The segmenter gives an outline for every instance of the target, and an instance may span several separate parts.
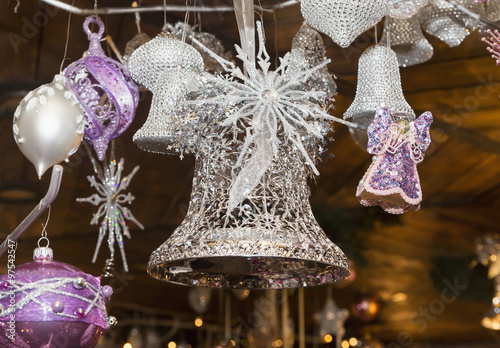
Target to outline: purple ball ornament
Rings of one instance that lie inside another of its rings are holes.
[[[96,346],[99,340],[116,321],[115,317],[107,317],[105,303],[107,298],[101,293],[105,287],[101,287],[100,278],[85,273],[73,266],[52,259],[52,250],[46,246],[35,249],[34,261],[16,267],[15,273],[8,273],[0,276],[0,284],[7,284],[6,289],[2,286],[0,293],[0,347],[5,348],[21,347],[26,348],[51,348],[55,347],[76,348],[92,348]],[[84,287],[79,288],[73,285],[83,283]]]
[[[85,125],[85,138],[91,142],[99,159],[103,161],[109,142],[120,135],[131,125],[139,100],[139,88],[132,79],[128,70],[120,63],[106,56],[101,46],[100,41],[104,32],[104,24],[98,16],[92,15],[86,18],[83,28],[90,42],[89,48],[85,53],[83,57],[66,68],[65,73],[68,88],[75,94],[84,110],[86,120]],[[92,22],[98,25],[98,33],[92,32],[89,27]]]

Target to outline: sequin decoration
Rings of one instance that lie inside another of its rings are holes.
[[[153,97],[149,114],[145,123],[133,138],[134,143],[142,149],[146,151],[165,154],[180,154],[191,151],[195,146],[198,134],[198,118],[196,114],[186,114],[178,110],[177,106],[191,90],[191,84],[203,71],[203,60],[200,54],[190,45],[183,42],[173,35],[165,31],[137,49],[132,53],[128,61],[129,68],[134,79],[152,92]]]
[[[324,100],[326,93],[312,89],[305,81],[325,63],[291,76],[287,72],[292,62],[289,54],[282,59],[277,71],[269,71],[270,61],[264,47],[262,28],[259,22],[257,28],[260,44],[257,62],[260,69],[250,64],[246,54],[237,46],[238,56],[243,62],[248,76],[231,63],[217,57],[222,66],[231,74],[231,78],[216,77],[207,79],[189,103],[183,103],[182,107],[196,107],[204,125],[201,130],[196,153],[196,164],[189,209],[185,219],[169,238],[151,256],[147,272],[160,280],[194,286],[248,289],[276,289],[319,285],[345,278],[349,273],[347,260],[341,250],[328,239],[314,218],[308,201],[310,192],[307,182],[323,146],[324,135],[330,130],[332,117],[325,114],[317,100]]]
[[[347,47],[361,34],[375,25],[384,17],[386,10],[387,0],[301,0],[301,11],[304,18],[309,25],[315,29],[331,37],[333,41],[342,47]]]
[[[422,194],[416,164],[423,160],[424,154],[431,142],[429,131],[433,118],[430,112],[423,113],[416,121],[411,121],[408,114],[395,112],[391,113],[386,107],[382,106],[377,109],[375,118],[368,130],[368,152],[374,155],[372,163],[359,184],[356,194],[361,204],[368,206],[379,205],[387,212],[394,214],[400,214],[410,210],[419,210]]]
[[[387,9],[387,16],[398,19],[408,19],[416,15],[422,8],[428,4],[428,0],[388,0]]]
[[[106,56],[99,41],[104,33],[104,24],[98,16],[88,16],[85,21],[83,27],[90,41],[89,48],[83,58],[73,63],[65,70],[66,84],[76,96],[84,110],[85,120],[85,138],[91,142],[99,159],[103,160],[108,147],[108,143],[123,133],[130,125],[134,118],[139,99],[139,89],[132,79],[127,69],[120,63]],[[93,33],[90,29],[91,22],[98,25],[98,33]]]
[[[419,18],[421,25],[425,32],[438,38],[449,46],[454,47],[458,46],[469,34],[479,26],[479,21],[465,14],[460,10],[449,2],[445,0],[429,0],[429,4],[420,11]],[[456,3],[477,14],[484,15],[484,6],[473,2],[469,0],[455,0]]]
[[[126,177],[122,177],[124,159],[123,158],[118,162],[113,159],[102,169],[94,162],[94,171],[96,175],[87,177],[92,187],[98,192],[86,198],[77,198],[77,202],[87,202],[99,207],[98,211],[94,214],[91,224],[98,224],[100,219],[99,237],[93,258],[95,264],[103,240],[107,237],[108,247],[113,259],[115,251],[114,246],[115,242],[118,244],[123,262],[124,270],[128,272],[128,266],[125,253],[124,244],[124,236],[130,239],[131,237],[127,221],[133,221],[139,228],[144,229],[143,225],[135,218],[129,208],[125,207],[124,204],[131,204],[135,198],[130,192],[126,194],[121,192],[128,188],[132,179],[139,169],[137,165],[132,172]]]
[[[370,46],[362,55],[359,61],[357,89],[355,99],[344,115],[344,119],[351,119],[358,124],[360,129],[366,130],[373,120],[376,111],[379,105],[383,103],[392,111],[401,111],[409,113],[414,118],[414,112],[405,99],[402,89],[398,62],[396,54],[393,50],[382,44]]]
[[[399,65],[403,67],[411,66],[423,63],[432,58],[434,51],[432,46],[425,37],[422,31],[418,18],[414,17],[407,19],[399,19],[387,17],[386,16],[383,34],[380,42],[386,42],[388,38],[392,49],[396,53]]]

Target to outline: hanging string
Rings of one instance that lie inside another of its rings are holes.
[[[378,32],[377,23],[374,27],[375,43],[378,44]]]
[[[71,17],[72,13],[70,11],[68,18],[67,26],[66,39],[65,45],[64,54],[62,61],[60,65],[60,73],[62,73],[64,63],[67,58],[67,53],[69,42],[70,29],[71,21]],[[72,6],[74,6],[75,0],[72,1]]]
[[[190,14],[189,9],[189,0],[186,0],[186,14],[185,14],[183,30],[182,37],[182,41],[185,42],[186,40],[186,34],[187,30],[186,30],[189,19]]]
[[[274,27],[274,37],[275,55],[275,67],[278,67],[278,58],[279,54],[278,47],[278,32],[277,28],[278,22],[276,14],[276,10],[275,12],[273,8],[273,10],[272,15],[273,13]]]
[[[40,240],[45,239],[48,241],[47,234],[47,227],[50,219],[51,213],[51,207],[49,204],[48,209],[48,213],[47,218],[45,224],[42,223],[42,228],[41,237],[39,241],[40,243]]]
[[[135,21],[137,29],[139,34],[141,34],[141,17],[139,12],[135,12]],[[141,6],[142,2],[143,1],[139,1],[139,5],[136,0],[132,3],[132,7],[134,8],[138,8],[137,7]]]
[[[167,26],[167,16],[166,7],[167,5],[166,0],[163,0],[164,12],[164,23],[163,30],[166,30]]]
[[[17,0],[17,3],[14,9],[14,12],[17,13],[20,6],[21,5],[20,0]]]

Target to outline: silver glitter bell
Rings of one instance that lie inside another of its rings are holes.
[[[136,49],[131,55],[128,61],[128,66],[134,80],[150,90],[153,94],[151,108],[146,122],[133,138],[134,143],[144,150],[157,153],[172,154],[187,151],[195,145],[197,133],[197,123],[198,119],[195,114],[187,114],[178,107],[179,103],[190,92],[192,83],[203,71],[204,66],[202,57],[197,50],[170,34],[163,32],[145,44]]]
[[[301,0],[301,11],[304,18],[310,26],[323,33],[331,37],[333,41],[342,47],[347,47],[361,34],[375,25],[384,17],[386,10],[387,0]]]
[[[399,65],[403,67],[417,65],[429,60],[433,55],[434,51],[432,46],[425,37],[422,31],[418,18],[415,16],[408,19],[399,19],[386,17],[384,29],[381,42],[390,42],[391,49],[396,53]]]
[[[319,33],[304,22],[302,26],[293,39],[290,52],[291,56],[291,63],[288,72],[291,76],[295,75],[304,70],[312,68],[324,62],[326,54],[326,49],[322,38]],[[326,65],[313,74],[307,84],[313,84],[317,90],[323,90],[327,92],[327,97],[330,98],[337,94],[337,86],[332,76],[329,72]]]
[[[413,119],[415,118],[415,113],[405,99],[402,89],[399,68],[396,53],[385,45],[381,44],[370,46],[359,59],[358,80],[355,100],[344,115],[344,119],[350,119],[359,125],[359,129],[366,130],[372,122],[377,108],[381,104],[385,104],[392,111],[398,111],[410,114]]]
[[[211,33],[198,31],[195,27],[183,22],[179,22],[174,25],[167,24],[167,30],[181,40],[184,36],[187,43],[192,45],[201,55],[204,61],[205,71],[209,72],[213,74],[223,72],[224,70],[220,64],[204,49],[197,44],[194,44],[192,40],[195,39],[201,43],[204,47],[219,56],[229,61],[233,59],[232,53],[230,51],[226,51],[221,41]]]
[[[497,24],[498,25],[500,25],[500,0],[488,0],[487,2],[485,14],[485,18]],[[490,36],[487,31],[488,29],[491,30],[497,29],[496,28],[492,26],[482,22],[481,21],[479,30],[480,34],[484,37],[490,37]]]
[[[394,18],[401,19],[408,19],[416,15],[420,10],[422,8],[428,4],[428,0],[388,0],[387,7],[387,16]]]
[[[471,31],[476,29],[479,25],[478,21],[465,14],[449,2],[445,0],[429,0],[429,5],[423,8],[419,14],[419,19],[423,29],[429,34],[438,38],[451,47],[458,46],[469,35]],[[484,15],[484,6],[480,3],[468,0],[455,0],[456,3],[477,14]]]
[[[214,115],[198,145],[198,154],[189,209],[184,221],[173,233],[151,256],[148,267],[148,274],[161,280],[192,286],[201,286],[217,288],[266,289],[292,288],[319,285],[346,278],[350,272],[347,259],[341,250],[329,240],[314,218],[309,202],[310,191],[306,181],[311,169],[304,163],[300,151],[282,137],[277,154],[262,178],[246,199],[229,212],[228,205],[231,186],[242,168],[235,166],[244,144],[243,140],[233,136],[232,127],[222,127],[220,120]],[[304,133],[303,137],[311,154],[315,151],[311,136]],[[257,150],[253,148],[243,161],[243,167],[252,159],[252,153]]]

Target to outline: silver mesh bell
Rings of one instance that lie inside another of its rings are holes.
[[[133,138],[134,143],[144,150],[157,153],[171,154],[186,151],[195,145],[197,133],[197,119],[196,115],[187,114],[178,110],[177,106],[180,100],[186,97],[191,89],[190,83],[203,72],[204,65],[202,57],[197,50],[168,33],[161,33],[153,39],[136,49],[131,55],[128,61],[128,66],[134,80],[148,89],[153,93],[151,108],[146,122]]]
[[[329,240],[314,218],[309,202],[309,190],[307,179],[310,169],[304,163],[299,150],[282,138],[277,154],[257,186],[251,192],[246,199],[229,212],[228,207],[230,188],[239,171],[235,165],[245,141],[234,136],[231,127],[223,127],[214,115],[198,145],[198,153],[189,210],[183,222],[173,233],[151,256],[147,272],[160,280],[193,286],[251,289],[270,289],[291,288],[318,285],[345,278],[349,273],[348,261],[342,251]],[[311,154],[316,153],[311,136],[304,133],[304,139]],[[257,151],[253,148],[243,161],[243,167],[252,157],[251,153]]]
[[[429,34],[438,38],[451,47],[457,46],[474,30],[478,28],[480,22],[465,14],[449,2],[445,0],[429,0],[429,5],[423,8],[419,14],[419,19],[423,29]],[[477,14],[484,15],[484,6],[480,3],[468,0],[455,0],[456,3]]]
[[[386,10],[387,0],[301,0],[301,11],[304,18],[309,25],[315,29],[331,37],[333,41],[342,47],[347,47],[361,34],[375,25],[384,17]]]
[[[401,19],[407,19],[412,17],[416,15],[420,10],[422,8],[428,4],[428,0],[388,0],[387,7],[387,16],[394,18]]]
[[[386,17],[384,29],[381,42],[387,42],[388,38],[392,49],[396,53],[399,65],[403,67],[411,66],[422,63],[429,60],[433,55],[434,51],[432,46],[425,37],[422,31],[418,18],[414,17],[407,19],[399,19]]]
[[[381,104],[385,104],[392,111],[404,112],[410,114],[415,119],[415,113],[405,99],[402,89],[399,68],[396,53],[385,45],[381,44],[370,46],[359,59],[358,80],[355,100],[344,115],[344,119],[349,119],[358,124],[360,129],[366,130],[372,122],[377,108]]]

